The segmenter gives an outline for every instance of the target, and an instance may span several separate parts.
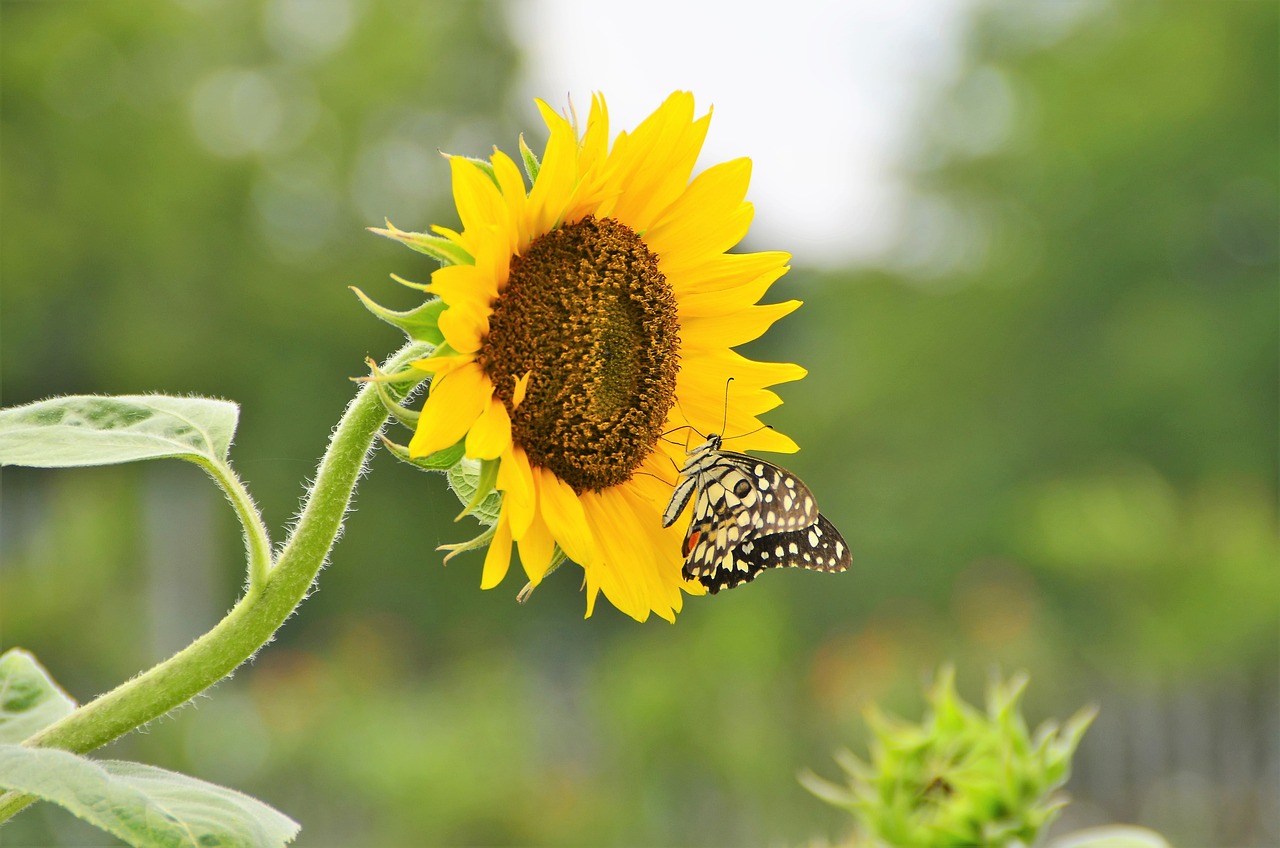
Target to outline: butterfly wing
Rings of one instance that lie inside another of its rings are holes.
[[[696,495],[693,515],[684,545],[686,578],[708,578],[720,571],[735,571],[734,550],[747,540],[801,529],[813,525],[818,516],[815,500],[810,490],[798,478],[777,466],[754,457],[734,452],[716,452],[714,463],[709,463],[681,483],[694,479]]]
[[[852,563],[851,552],[839,532],[827,518],[819,514],[811,526],[746,540],[734,549],[731,564],[695,575],[711,594],[749,582],[765,569],[777,567],[798,567],[832,573],[845,571]]]
[[[733,513],[735,517],[745,510],[751,518],[742,523],[745,532],[742,538],[777,533],[809,526],[816,521],[818,511],[812,491],[793,474],[769,462],[740,453],[720,452],[715,464],[698,475],[697,489],[699,496],[694,515],[695,523],[704,515]]]

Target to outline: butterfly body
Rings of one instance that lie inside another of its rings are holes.
[[[680,471],[680,478],[663,515],[663,527],[672,526],[692,498],[694,502],[693,516],[683,546],[685,578],[698,580],[712,593],[748,582],[768,567],[798,567],[831,572],[845,571],[852,562],[849,548],[832,523],[819,513],[813,494],[803,482],[786,470],[758,458],[722,449],[723,437],[714,434],[690,451]]]

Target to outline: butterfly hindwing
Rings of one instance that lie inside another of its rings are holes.
[[[700,580],[712,593],[748,582],[764,568],[794,566],[830,571],[844,571],[852,561],[846,544],[832,524],[819,514],[813,494],[798,478],[780,467],[748,455],[720,450],[721,437],[713,436],[690,452],[664,517],[664,527],[674,523],[691,497],[694,502],[693,515],[683,548],[685,578]]]

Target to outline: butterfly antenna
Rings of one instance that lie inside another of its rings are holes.
[[[728,437],[722,437],[722,441],[728,441],[737,438],[743,438],[759,432],[765,429],[773,429],[772,424],[762,424],[762,425],[750,431],[732,436]]]
[[[735,378],[731,376],[727,378],[725,385],[722,425],[720,429],[719,434],[723,437],[727,423],[728,405],[729,385]]]

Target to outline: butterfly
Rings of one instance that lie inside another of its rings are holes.
[[[851,553],[840,532],[819,512],[812,491],[792,473],[758,458],[722,449],[723,437],[716,433],[689,451],[677,484],[663,515],[663,527],[670,527],[679,517],[690,499],[694,498],[693,516],[681,551],[686,559],[682,572],[686,579],[697,579],[713,594],[751,581],[764,569],[775,567],[798,567],[827,572],[844,572],[852,563]]]

